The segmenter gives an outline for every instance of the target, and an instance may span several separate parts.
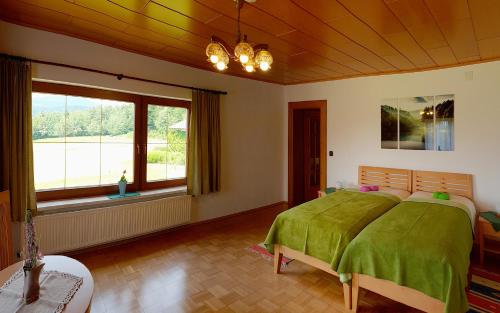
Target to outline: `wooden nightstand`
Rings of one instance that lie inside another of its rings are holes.
[[[492,225],[485,219],[480,216],[478,222],[478,235],[479,241],[480,261],[480,265],[483,265],[484,259],[484,253],[485,251],[493,253],[500,253],[500,231],[496,232]],[[485,245],[485,238],[493,240],[492,241],[487,248]]]

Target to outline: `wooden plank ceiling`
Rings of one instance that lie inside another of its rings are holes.
[[[237,63],[230,61],[228,74],[284,84],[291,84],[376,74],[415,71],[500,59],[500,1],[496,0],[272,0],[259,0],[244,6],[241,13],[242,29],[252,43],[268,43],[275,60],[270,72],[246,74]],[[0,18],[7,21],[71,36],[186,65],[215,71],[206,60],[205,47],[213,34],[232,44],[236,39],[236,9],[234,0],[0,0]]]

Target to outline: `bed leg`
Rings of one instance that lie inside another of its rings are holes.
[[[359,274],[355,273],[352,274],[351,287],[351,311],[355,313],[356,313],[358,308],[359,290]]]
[[[348,311],[350,311],[352,307],[352,289],[351,285],[347,283],[343,283],[343,287],[344,299],[345,309]]]
[[[279,275],[281,266],[283,254],[281,253],[280,252],[280,245],[276,244],[274,246],[274,273]]]

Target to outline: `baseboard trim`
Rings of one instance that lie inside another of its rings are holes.
[[[191,227],[203,225],[208,224],[219,223],[228,220],[235,219],[233,218],[259,213],[259,211],[275,208],[281,208],[283,212],[284,210],[288,209],[288,201],[281,201],[272,204],[259,207],[231,214],[207,220],[199,221],[184,225],[178,227]]]
[[[219,217],[207,220],[199,221],[173,227],[155,232],[134,237],[93,246],[75,250],[61,252],[60,255],[71,256],[94,252],[112,247],[118,246],[141,240],[148,238],[161,236],[170,233],[180,231],[191,230],[195,228],[210,226],[223,226],[229,223],[230,221],[240,217],[259,214],[262,211],[271,209],[275,209],[277,213],[288,209],[288,201],[281,201],[275,203],[240,212]]]

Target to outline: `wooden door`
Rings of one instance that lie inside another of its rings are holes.
[[[304,172],[304,191],[304,200],[309,201],[317,197],[318,192],[320,189],[320,112],[317,108],[316,110],[305,110],[303,117],[303,132],[304,144],[303,148]]]
[[[288,117],[288,206],[292,207],[317,197],[317,191],[326,188],[326,137],[327,129],[326,124],[327,110],[327,104],[326,100],[317,100],[313,101],[289,102]]]

